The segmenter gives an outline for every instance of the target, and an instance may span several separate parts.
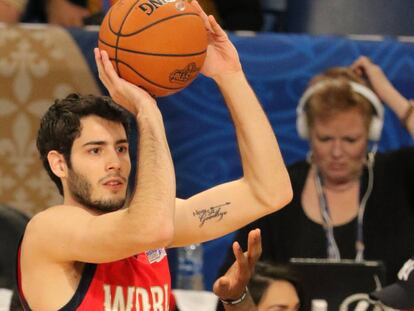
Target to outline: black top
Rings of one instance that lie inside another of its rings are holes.
[[[374,183],[373,190],[366,206],[363,231],[365,246],[365,260],[381,260],[385,263],[387,274],[387,283],[394,282],[403,263],[414,254],[414,148],[410,147],[391,152],[376,155],[374,169]],[[312,221],[305,215],[301,203],[302,192],[310,167],[308,163],[304,161],[292,165],[288,169],[292,184],[294,195],[292,202],[278,212],[264,217],[241,229],[235,238],[246,250],[247,234],[252,229],[260,227],[262,234],[263,253],[261,259],[279,262],[287,262],[290,258],[297,257],[326,258],[326,235],[322,226]],[[334,227],[334,235],[343,259],[355,259],[356,218],[344,225]],[[221,270],[221,275],[235,259],[230,248],[225,262]],[[362,189],[366,184],[366,172],[362,178]],[[364,194],[364,189],[360,192]]]
[[[14,270],[15,266],[15,260],[19,242],[24,232],[24,230],[29,219],[27,216],[15,208],[0,204],[0,288],[14,289],[16,287]]]

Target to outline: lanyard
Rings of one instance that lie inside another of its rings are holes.
[[[318,195],[320,210],[323,222],[323,227],[325,231],[327,246],[327,255],[328,259],[337,260],[341,259],[340,251],[334,236],[333,226],[328,204],[327,201],[326,196],[323,190],[323,185],[319,170],[316,168],[315,180],[316,190]],[[356,231],[356,240],[355,244],[356,256],[355,261],[364,261],[364,254],[365,246],[363,236],[363,219],[366,205],[373,188],[373,181],[374,177],[373,170],[375,152],[369,152],[367,161],[368,175],[368,183],[367,188],[360,202],[358,210]]]

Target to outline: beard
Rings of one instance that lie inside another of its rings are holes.
[[[81,204],[88,208],[102,212],[111,212],[116,211],[120,209],[124,206],[125,202],[125,198],[121,199],[112,199],[92,200],[92,186],[88,179],[83,175],[74,171],[74,170],[70,168],[68,176],[68,187],[70,192],[76,201]]]

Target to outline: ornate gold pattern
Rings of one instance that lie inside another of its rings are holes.
[[[63,29],[51,26],[18,25],[0,27],[0,203],[4,203],[17,208],[29,214],[33,214],[61,201],[58,191],[45,172],[39,159],[36,147],[36,136],[40,118],[56,98],[61,98],[72,92],[77,92],[85,94],[99,94],[99,90],[86,62],[76,44],[68,33]]]

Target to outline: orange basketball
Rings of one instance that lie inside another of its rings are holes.
[[[99,48],[107,51],[115,69],[121,77],[143,88],[155,96],[167,96],[179,91],[189,85],[197,76],[204,62],[207,46],[207,34],[202,19],[188,2],[180,0],[119,0],[109,10],[102,23],[99,34]]]

